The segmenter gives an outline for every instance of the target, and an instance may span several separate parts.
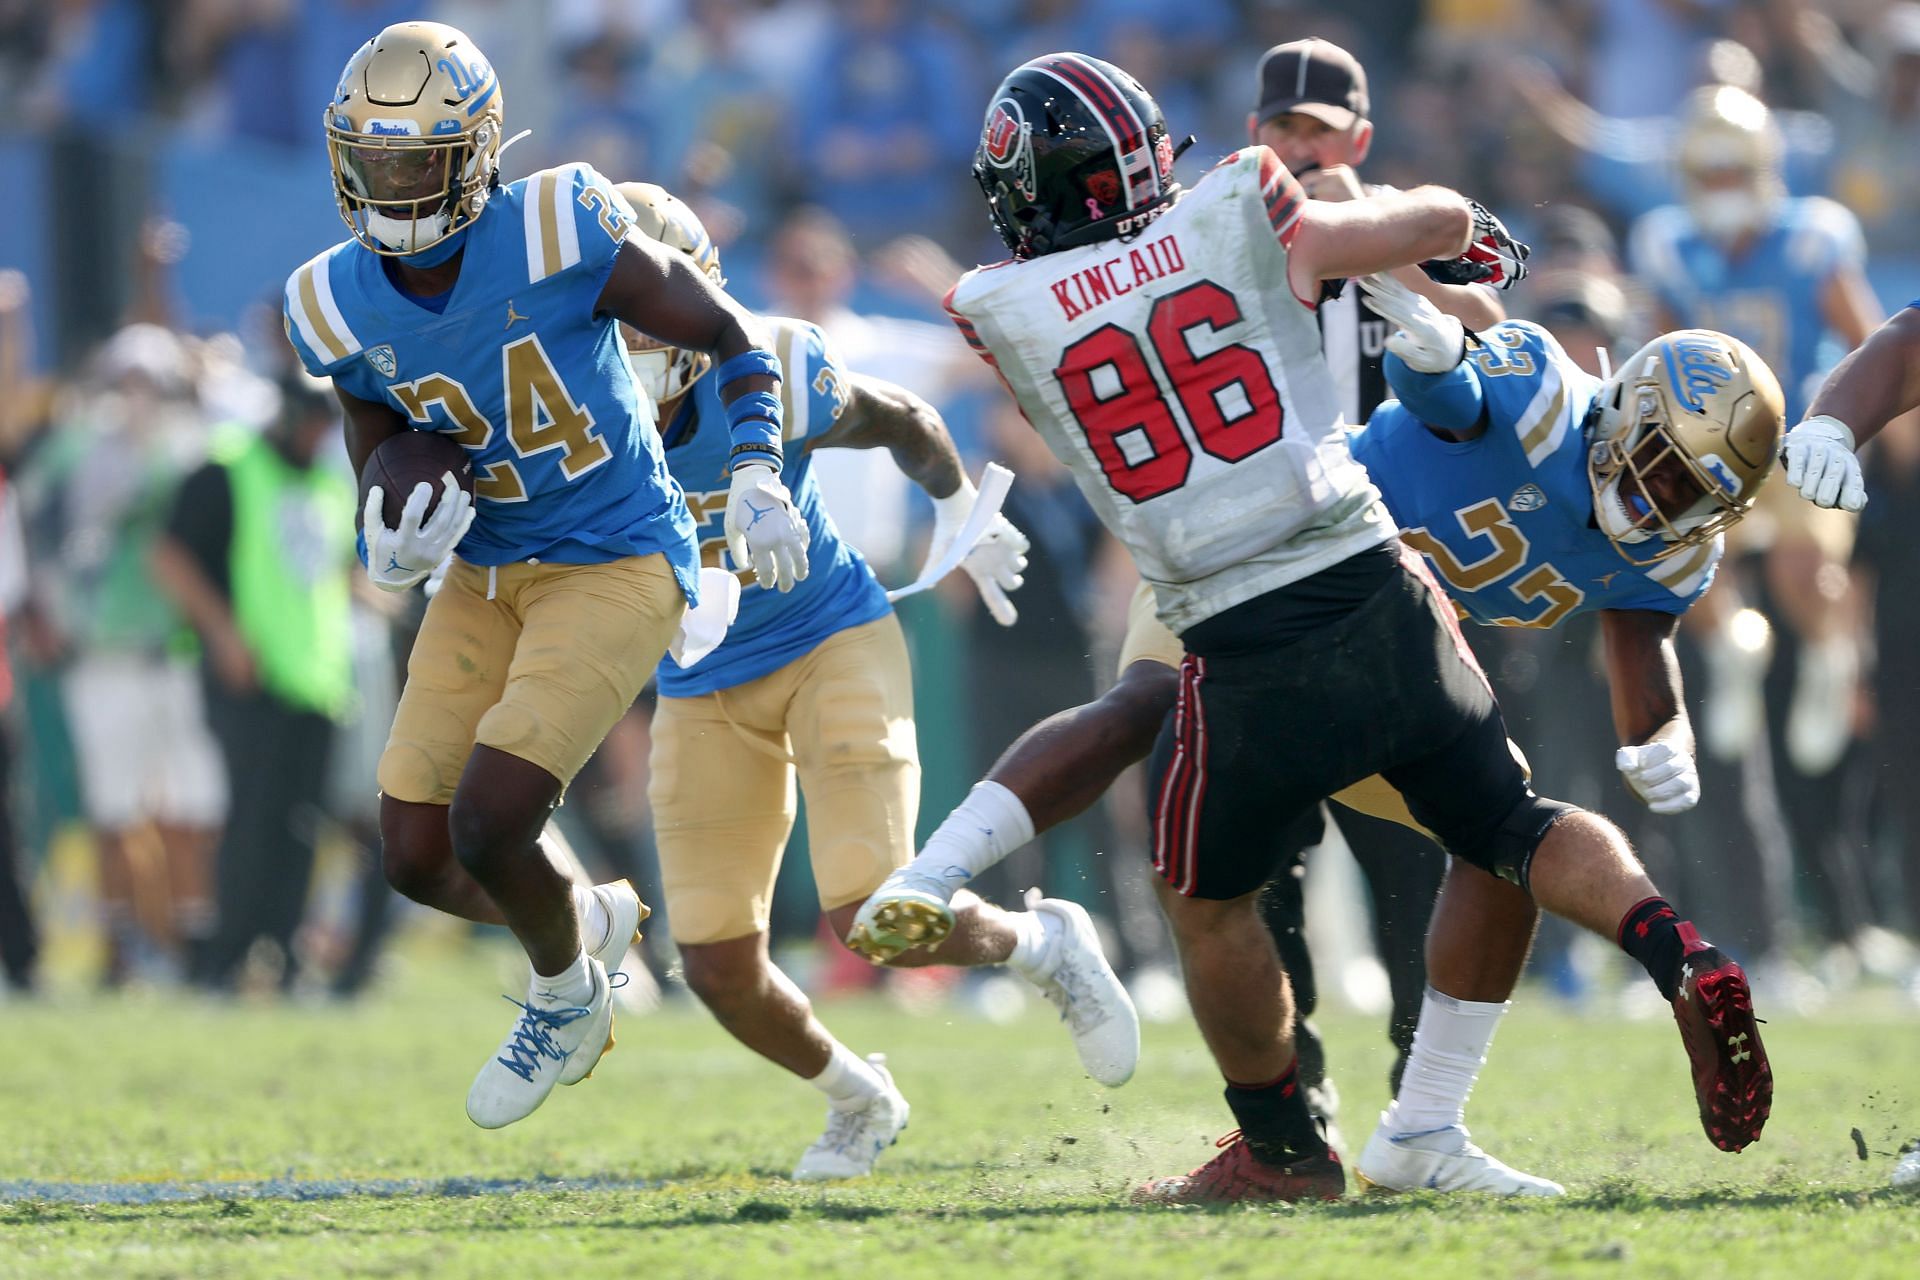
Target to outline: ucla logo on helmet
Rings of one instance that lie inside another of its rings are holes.
[[[1715,394],[1732,379],[1734,371],[1728,364],[1726,350],[1717,342],[1695,338],[1681,338],[1668,343],[1663,355],[1671,384],[1684,405],[1693,412],[1702,414],[1706,413],[1705,398]]]
[[[393,378],[397,371],[397,360],[392,347],[386,344],[382,344],[365,352],[365,359],[372,368],[384,378]]]

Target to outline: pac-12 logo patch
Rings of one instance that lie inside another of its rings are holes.
[[[1540,510],[1547,505],[1547,498],[1537,484],[1529,483],[1522,486],[1511,495],[1507,503],[1508,508],[1512,511],[1522,513]]]
[[[382,344],[364,352],[365,358],[371,367],[383,377],[390,378],[394,377],[397,371],[397,360],[391,345]]]

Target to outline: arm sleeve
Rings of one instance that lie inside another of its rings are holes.
[[[183,545],[209,579],[220,587],[224,595],[228,592],[227,558],[232,536],[233,509],[231,488],[225,468],[217,463],[207,463],[189,475],[179,488],[166,524],[166,532]]]
[[[1424,423],[1450,431],[1467,431],[1478,424],[1485,410],[1485,399],[1482,385],[1471,360],[1464,361],[1444,373],[1432,374],[1415,371],[1396,355],[1388,352],[1382,362],[1387,382],[1405,409]]]

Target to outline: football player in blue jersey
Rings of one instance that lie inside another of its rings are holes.
[[[769,908],[781,857],[796,814],[796,784],[807,805],[810,856],[821,905],[841,938],[864,899],[912,855],[919,777],[907,648],[885,592],[859,551],[839,538],[810,465],[815,448],[884,448],[933,501],[937,521],[930,555],[939,558],[967,518],[976,496],[940,416],[911,391],[844,369],[822,330],[802,320],[767,319],[782,368],[786,457],[781,472],[808,530],[810,576],[788,595],[748,588],[720,646],[687,668],[670,657],[659,669],[650,787],[669,920],[688,984],[736,1039],[828,1095],[828,1126],[793,1171],[798,1180],[866,1175],[907,1122],[909,1107],[878,1054],[864,1059],[839,1042],[813,1015],[806,997],[768,958]],[[1069,901],[1034,898],[1027,912],[1005,912],[968,894],[955,903],[958,925],[939,947],[905,955],[908,964],[1010,965],[1062,1010],[1088,1073],[1111,1087],[1126,1082],[1139,1056],[1139,1023],[1083,909]],[[630,334],[636,371],[660,410],[668,466],[687,491],[706,563],[724,568],[726,416],[707,356]],[[633,183],[618,188],[635,210],[635,230],[679,251],[720,285],[719,255],[692,209],[657,185]],[[998,622],[1016,620],[1007,592],[1021,584],[1028,539],[1000,515],[962,562]]]
[[[1656,328],[1704,327],[1727,333],[1753,348],[1780,376],[1791,421],[1805,413],[1808,397],[1835,352],[1855,349],[1885,314],[1864,274],[1865,243],[1855,215],[1831,199],[1789,196],[1782,177],[1782,135],[1769,108],[1744,89],[1719,84],[1698,90],[1688,99],[1678,128],[1675,159],[1682,201],[1650,211],[1635,223],[1629,239],[1630,266],[1654,295]],[[1853,691],[1859,671],[1859,610],[1848,571],[1855,525],[1791,499],[1781,481],[1760,499],[1776,530],[1763,560],[1765,596],[1795,643],[1793,695],[1784,722],[1775,725],[1782,760],[1773,772],[1793,800],[1839,794],[1830,777],[1853,739]],[[1716,753],[1730,758],[1761,735],[1766,712],[1759,692],[1766,663],[1720,628],[1703,637],[1712,681],[1703,726]],[[1831,826],[1838,813],[1830,809],[1820,820],[1797,823],[1807,854],[1823,854],[1814,826]],[[1722,592],[1759,586],[1727,574]],[[1716,612],[1731,620],[1739,602],[1715,600]],[[1788,811],[1812,815],[1819,806],[1789,802]]]
[[[583,1080],[612,1041],[609,976],[646,910],[624,884],[575,891],[537,843],[567,784],[653,672],[698,588],[694,524],[627,361],[618,322],[711,356],[727,437],[727,533],[762,584],[788,590],[806,576],[806,529],[783,486],[780,372],[763,327],[682,256],[629,232],[631,211],[601,175],[577,163],[502,185],[503,90],[486,58],[455,28],[417,21],[386,28],[348,60],[324,120],[337,204],[353,236],[295,270],[285,288],[286,331],[309,373],[331,378],[345,411],[348,452],[358,472],[380,442],[405,430],[441,431],[468,451],[476,481],[472,506],[450,474],[407,495],[396,528],[386,525],[380,488],[367,493],[362,529],[368,574],[381,588],[405,590],[454,557],[421,627],[379,774],[384,865],[401,892],[459,917],[509,926],[527,952],[534,976],[511,1033],[478,1073],[466,1103],[471,1120],[490,1129],[524,1118],[559,1084]]]

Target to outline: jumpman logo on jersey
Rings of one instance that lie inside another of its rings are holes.
[[[1594,580],[1599,586],[1603,590],[1609,589],[1613,579],[1618,576],[1620,571],[1616,570],[1605,574],[1596,576]]]
[[[531,318],[516,312],[513,301],[509,298],[508,305],[508,314],[506,322],[503,328],[510,328],[514,322],[530,320]]]

